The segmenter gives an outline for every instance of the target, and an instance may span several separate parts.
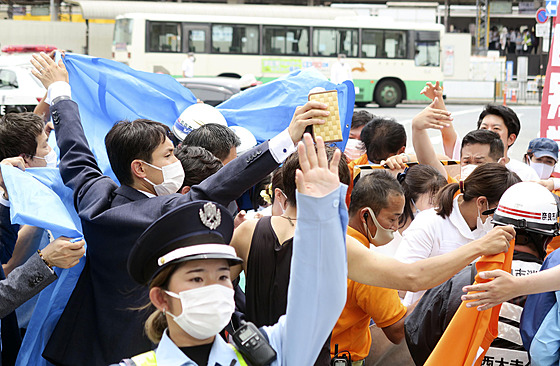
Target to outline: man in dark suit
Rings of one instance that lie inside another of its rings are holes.
[[[44,53],[31,60],[37,70],[33,72],[48,90],[57,141],[60,151],[60,171],[65,184],[74,190],[76,207],[82,222],[83,232],[88,245],[86,265],[65,310],[50,339],[43,354],[45,358],[57,365],[105,365],[153,349],[141,327],[147,315],[134,309],[144,305],[148,290],[138,287],[125,271],[129,251],[142,232],[159,217],[178,206],[192,200],[210,200],[226,205],[270,173],[294,150],[294,143],[300,140],[306,127],[311,124],[323,123],[318,117],[327,115],[326,106],[312,101],[297,109],[287,130],[236,159],[200,184],[192,186],[188,194],[166,194],[178,179],[171,170],[164,168],[179,161],[173,154],[173,146],[163,125],[152,121],[118,122],[106,136],[106,145],[112,169],[121,183],[120,187],[108,177],[103,176],[88,146],[81,124],[77,104],[71,100],[67,73],[62,62],[57,65]],[[147,147],[154,138],[160,141],[146,151],[139,147],[145,142]]]

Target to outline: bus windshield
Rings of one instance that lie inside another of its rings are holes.
[[[129,19],[123,18],[125,19],[117,19],[115,23],[113,45],[118,49],[122,49],[123,46],[126,50],[126,46],[131,44],[132,39],[133,19]]]

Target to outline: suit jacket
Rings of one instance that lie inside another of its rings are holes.
[[[3,318],[42,290],[57,278],[56,274],[43,262],[38,253],[35,253],[22,265],[16,268],[10,273],[6,279],[0,281],[0,318]]]
[[[50,108],[55,128],[57,143],[60,149],[60,172],[65,184],[74,190],[74,202],[82,223],[84,236],[87,243],[86,264],[66,307],[43,353],[44,358],[57,365],[105,365],[118,362],[122,359],[150,350],[152,345],[144,334],[143,324],[150,312],[134,310],[149,303],[147,288],[137,285],[127,273],[127,258],[134,243],[146,228],[165,213],[180,205],[193,200],[211,200],[226,206],[253,185],[261,180],[278,166],[266,142],[235,159],[199,185],[194,185],[186,195],[175,194],[151,198],[128,186],[119,186],[109,177],[103,176],[87,143],[80,120],[77,104],[69,99],[57,100]],[[190,221],[185,216],[185,225]]]

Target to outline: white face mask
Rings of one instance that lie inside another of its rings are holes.
[[[285,205],[287,206],[288,203],[287,202],[288,199],[286,195],[283,191],[280,191],[285,198],[285,202],[284,205],[279,202],[279,206],[282,212],[282,215],[286,214],[285,213]]]
[[[363,224],[366,232],[371,243],[377,246],[385,245],[392,241],[394,237],[393,235],[394,231],[390,229],[386,229],[379,224],[374,213],[372,209],[368,207],[369,214],[370,214],[373,221],[376,227],[376,233],[373,239],[365,221]]]
[[[181,292],[178,294],[168,291],[164,291],[171,296],[180,299],[182,307],[182,311],[180,315],[176,316],[169,313],[179,327],[191,336],[197,339],[202,340],[207,339],[216,335],[228,324],[235,309],[234,294],[234,290],[228,287],[219,284],[215,284]]]
[[[549,179],[554,169],[554,166],[551,166],[547,164],[535,162],[530,161],[530,165],[536,172],[540,178],[541,179]]]
[[[149,166],[155,169],[162,171],[163,177],[163,182],[156,185],[146,178],[143,179],[153,186],[157,196],[162,196],[171,194],[175,193],[182,187],[184,180],[185,175],[184,170],[180,161],[179,160],[174,163],[164,166],[161,168],[148,163],[144,161],[143,162]]]
[[[464,180],[478,167],[478,165],[470,164],[469,164],[461,167],[461,179]]]
[[[58,159],[55,151],[51,148],[48,154],[43,157],[35,156],[33,157],[36,158],[41,159],[46,161],[46,167],[52,168],[56,168],[57,166],[57,159]]]
[[[345,155],[348,159],[353,160],[357,159],[363,155],[366,151],[365,146],[361,140],[357,139],[349,138],[346,145],[344,152]]]
[[[481,211],[478,211],[477,222],[477,228],[473,232],[478,240],[478,238],[480,238],[485,235],[493,229],[494,225],[492,222],[492,217],[488,216],[484,222],[483,224],[480,212]],[[487,209],[489,209],[489,206],[487,201]]]

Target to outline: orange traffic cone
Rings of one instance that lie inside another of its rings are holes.
[[[514,90],[516,89],[512,90],[512,95],[511,100],[513,103],[517,103],[516,90]]]

